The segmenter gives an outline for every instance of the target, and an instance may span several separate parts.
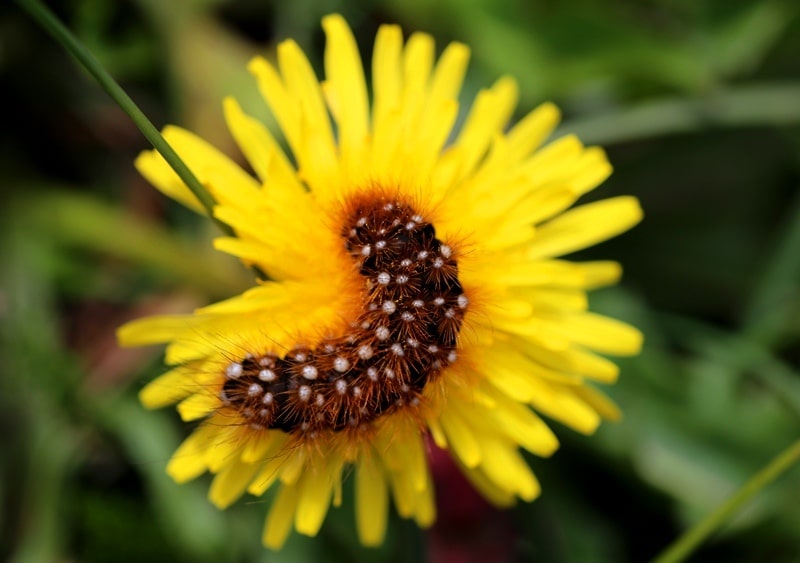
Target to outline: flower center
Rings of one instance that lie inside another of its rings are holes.
[[[288,432],[312,432],[325,429],[336,431],[361,425],[399,408],[418,405],[424,386],[457,358],[456,343],[468,303],[458,279],[458,270],[452,249],[437,239],[434,227],[409,205],[388,198],[370,198],[354,206],[345,221],[342,231],[345,247],[364,279],[364,305],[348,332],[338,337],[325,339],[314,349],[297,347],[283,357],[272,354],[251,356],[229,365],[220,395],[223,402],[233,408],[255,428],[275,428]]]

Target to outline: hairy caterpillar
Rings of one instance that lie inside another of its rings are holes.
[[[346,251],[355,261],[365,284],[365,305],[346,333],[336,338],[323,339],[315,348],[295,348],[281,357],[275,354],[250,355],[227,366],[220,396],[224,405],[234,409],[255,428],[275,428],[291,433],[330,429],[336,431],[361,425],[397,408],[418,403],[425,384],[456,360],[456,341],[469,302],[458,279],[458,269],[452,249],[437,239],[434,227],[409,205],[389,198],[371,198],[356,204],[348,215],[341,232]]]

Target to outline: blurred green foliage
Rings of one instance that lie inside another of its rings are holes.
[[[594,295],[593,308],[635,323],[648,337],[643,355],[622,362],[622,380],[608,392],[624,407],[625,419],[586,439],[555,425],[564,446],[552,460],[530,459],[545,489],[541,499],[500,515],[488,512],[482,534],[498,560],[614,562],[647,560],[739,487],[744,481],[800,435],[800,39],[800,4],[790,0],[715,1],[665,0],[541,0],[239,1],[80,0],[50,4],[158,124],[177,123],[196,131],[231,154],[237,154],[222,121],[221,97],[235,94],[249,112],[271,121],[244,66],[254,53],[270,54],[279,39],[296,37],[319,70],[323,43],[318,18],[335,9],[349,18],[367,58],[377,25],[388,21],[433,33],[441,46],[455,39],[470,44],[474,57],[463,100],[504,73],[516,76],[521,86],[520,113],[549,98],[563,107],[566,119],[558,134],[568,131],[606,147],[617,172],[592,198],[635,193],[642,201],[647,220],[629,234],[579,254],[578,259],[615,258],[627,267],[623,285]],[[16,561],[409,561],[426,555],[448,562],[474,539],[475,530],[444,519],[423,539],[395,517],[385,547],[366,551],[356,544],[350,503],[334,511],[317,540],[295,537],[281,554],[267,553],[258,543],[266,503],[261,499],[245,499],[223,514],[205,500],[207,479],[178,487],[164,475],[164,464],[187,429],[172,411],[146,412],[137,404],[136,391],[162,369],[159,350],[118,350],[113,330],[125,320],[156,312],[182,311],[235,293],[250,283],[247,271],[210,248],[215,228],[160,196],[135,174],[131,161],[146,145],[132,124],[65,54],[11,3],[0,6],[0,97],[5,117],[0,132],[1,223],[0,240],[0,432],[0,559]],[[800,473],[795,469],[769,488],[696,555],[696,561],[798,561],[800,555]]]

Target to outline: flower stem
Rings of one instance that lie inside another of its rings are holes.
[[[655,558],[651,563],[674,563],[682,561],[692,554],[696,548],[724,523],[734,515],[753,497],[789,469],[800,459],[800,439],[783,451],[766,466],[749,480],[732,496],[705,518],[692,527]]]
[[[94,56],[58,19],[51,11],[38,0],[16,0],[19,6],[35,20],[87,70],[121,108],[133,121],[143,134],[197,198],[208,214],[226,234],[233,235],[232,228],[214,218],[213,211],[216,202],[188,167],[134,102]]]

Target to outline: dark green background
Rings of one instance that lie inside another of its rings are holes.
[[[65,53],[10,2],[0,6],[0,226],[0,321],[2,328],[0,371],[0,559],[24,562],[75,561],[411,561],[425,554],[438,561],[485,560],[618,562],[646,560],[713,508],[800,434],[800,4],[792,0],[734,1],[649,0],[633,1],[393,0],[389,2],[84,0],[49,3],[158,125],[180,123],[236,155],[222,120],[220,99],[233,93],[250,112],[270,120],[244,65],[253,53],[271,54],[277,41],[294,36],[319,68],[324,43],[318,19],[337,10],[350,20],[367,59],[378,24],[392,22],[434,34],[440,48],[454,38],[469,43],[474,53],[462,101],[503,74],[515,75],[521,85],[520,115],[547,99],[560,104],[566,116],[562,130],[606,147],[616,172],[586,200],[630,193],[640,197],[646,220],[632,232],[579,254],[578,259],[618,258],[626,268],[622,285],[592,294],[593,308],[637,324],[648,338],[642,356],[622,361],[622,380],[609,391],[625,410],[625,418],[587,439],[553,423],[564,447],[550,460],[530,459],[545,491],[539,500],[499,514],[482,507],[471,520],[455,518],[446,508],[434,533],[422,537],[394,517],[384,549],[365,550],[356,545],[351,500],[331,513],[317,540],[295,536],[279,555],[264,551],[259,541],[266,503],[249,497],[223,513],[205,501],[208,479],[177,487],[163,473],[170,453],[188,429],[171,409],[148,413],[135,400],[138,389],[162,370],[161,349],[119,350],[113,332],[124,320],[158,312],[183,311],[233,294],[250,283],[246,272],[210,248],[215,227],[158,194],[137,175],[131,161],[147,144],[129,120]],[[800,472],[796,468],[764,492],[694,557],[696,561],[800,561]]]

